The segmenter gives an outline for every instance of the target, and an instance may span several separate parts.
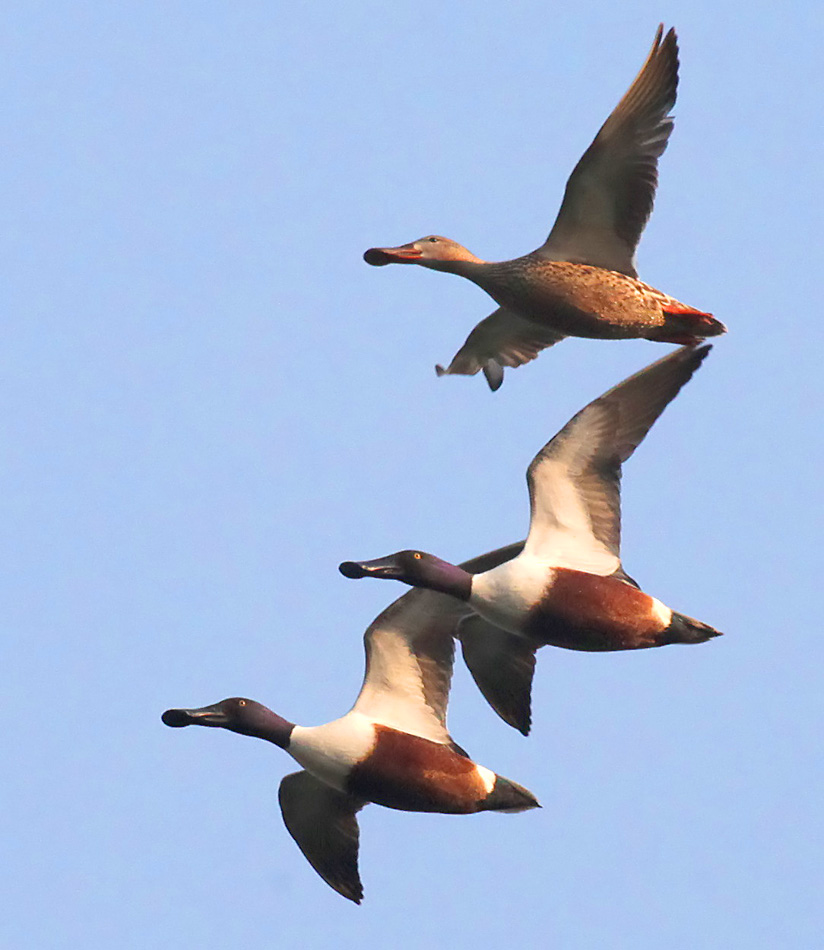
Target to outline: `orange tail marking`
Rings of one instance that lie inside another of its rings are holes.
[[[662,306],[662,312],[671,315],[678,315],[691,316],[697,318],[708,318],[714,322],[715,319],[712,314],[700,311],[685,305],[674,302],[670,304]]]
[[[677,335],[684,334],[688,336],[694,335],[698,338],[720,335],[726,332],[726,326],[709,313],[699,311],[675,302],[662,306],[663,315],[675,318],[674,325],[667,327]]]

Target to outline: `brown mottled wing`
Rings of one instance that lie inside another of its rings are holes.
[[[476,684],[487,701],[501,718],[524,735],[528,735],[531,725],[531,690],[538,646],[524,636],[513,634],[498,627],[478,615],[470,615],[463,620],[458,629],[464,660]]]
[[[358,870],[359,829],[356,815],[366,802],[332,788],[305,771],[299,771],[285,776],[279,787],[279,803],[286,828],[314,869],[331,887],[343,896],[359,904],[364,896]]]
[[[517,367],[536,358],[542,349],[553,345],[564,338],[563,334],[542,327],[503,308],[499,308],[475,327],[447,368],[437,365],[436,370],[439,376],[450,374],[473,375],[483,369],[491,389],[496,390],[503,381],[503,367]]]
[[[611,574],[620,568],[620,487],[621,467],[644,438],[651,426],[696,370],[712,347],[685,346],[636,373],[585,407],[536,455],[527,472],[531,507],[531,524],[524,552],[553,564],[603,575]]]
[[[364,639],[366,654],[366,670],[363,685],[353,709],[389,726],[438,742],[453,745],[445,724],[454,655],[454,639],[459,621],[471,611],[463,602],[446,595],[422,589],[414,589],[405,594],[384,610],[367,629]],[[476,572],[488,570],[516,556],[522,549],[522,542],[485,554],[461,565],[468,571]]]
[[[675,31],[671,28],[662,40],[663,27],[659,26],[650,54],[634,82],[606,121],[570,175],[558,216],[546,242],[536,253],[548,259],[586,263],[636,276],[634,254],[642,232],[652,211],[658,176],[658,160],[664,151],[673,127],[673,120],[669,114],[675,103],[678,83],[678,49]]]

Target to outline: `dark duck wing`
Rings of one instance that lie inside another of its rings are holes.
[[[279,789],[279,802],[284,822],[287,829],[310,864],[331,887],[343,896],[359,904],[364,894],[358,870],[359,830],[356,814],[365,805],[364,801],[330,787],[306,771],[300,771],[284,776]]]
[[[531,690],[536,660],[535,653],[541,645],[524,636],[513,634],[498,627],[482,617],[473,614],[463,619],[458,630],[464,660],[475,682],[485,699],[501,718],[524,735],[528,735],[531,727]]]
[[[637,77],[604,124],[574,169],[568,181],[559,214],[546,242],[534,254],[546,259],[590,264],[636,277],[635,250],[652,210],[658,178],[658,160],[666,148],[674,121],[669,114],[675,103],[678,81],[678,51],[676,34],[673,28],[662,39],[663,25],[659,27],[649,55]]]

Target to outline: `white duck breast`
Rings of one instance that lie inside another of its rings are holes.
[[[524,553],[492,570],[473,577],[469,604],[480,615],[497,626],[515,633],[519,633],[529,613],[543,598],[552,585],[553,573],[551,565],[545,560]]]
[[[289,754],[310,773],[329,785],[341,791],[345,790],[347,777],[354,766],[368,757],[374,747],[376,739],[374,723],[367,717],[353,711],[340,719],[315,727],[294,726],[288,749]]]

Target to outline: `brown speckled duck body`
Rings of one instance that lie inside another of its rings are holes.
[[[463,274],[486,291],[501,307],[514,312],[538,325],[544,324],[562,335],[601,339],[619,339],[640,338],[680,344],[696,344],[706,337],[723,332],[720,323],[710,315],[693,309],[635,277],[587,264],[546,260],[534,253],[509,261],[482,265]]]
[[[608,339],[638,338],[688,345],[725,332],[725,326],[710,314],[681,302],[638,279],[634,253],[653,207],[659,158],[665,149],[674,123],[669,113],[675,103],[678,80],[678,51],[675,31],[659,28],[649,55],[640,72],[570,175],[558,217],[545,243],[530,254],[503,262],[486,262],[450,239],[433,234],[402,246],[369,248],[363,258],[375,266],[393,263],[414,264],[467,277],[497,301],[500,308],[478,324],[447,367],[436,366],[438,374],[473,375],[482,369],[492,390],[501,386],[504,366],[516,367],[535,358],[541,350],[569,336]]]

